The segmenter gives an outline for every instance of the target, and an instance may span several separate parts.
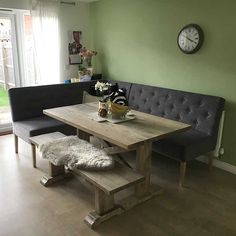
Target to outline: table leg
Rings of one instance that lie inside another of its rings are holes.
[[[141,197],[149,193],[150,188],[150,184],[151,166],[152,142],[144,142],[144,144],[138,147],[136,151],[136,170],[141,174],[145,176],[145,181],[141,183],[136,185],[135,190],[135,192],[136,196]]]
[[[79,138],[87,141],[90,142],[90,136],[92,136],[88,133],[81,130],[78,130],[77,128],[77,135]]]

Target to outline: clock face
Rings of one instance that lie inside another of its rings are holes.
[[[199,25],[194,24],[190,24],[186,26],[179,32],[178,39],[177,38],[179,48],[185,53],[190,54],[194,53],[200,49],[202,45],[203,41],[203,32]]]

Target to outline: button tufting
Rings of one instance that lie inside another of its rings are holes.
[[[210,119],[211,115],[207,110],[204,115],[204,117],[208,119],[209,117]]]
[[[191,110],[188,106],[188,108],[186,108],[186,112],[188,115],[191,111]]]
[[[200,107],[204,105],[202,104],[204,104],[202,100],[201,99],[198,103],[199,108]]]
[[[185,98],[183,96],[180,100],[181,103],[183,104],[185,102]]]
[[[180,120],[180,115],[178,115],[180,114],[176,115],[176,119],[179,120]]]

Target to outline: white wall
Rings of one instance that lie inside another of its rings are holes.
[[[82,31],[82,40],[81,42],[83,46],[90,47],[90,10],[89,4],[80,2],[75,6],[73,6],[61,5],[60,10],[60,18],[61,42],[61,81],[75,77],[77,77],[78,65],[69,65],[68,50],[68,32],[71,31]]]
[[[0,0],[0,8],[6,8],[21,9],[29,9],[29,0]]]
[[[82,31],[82,42],[81,42],[83,46],[90,47],[90,11],[89,9],[90,7],[88,3],[79,2],[74,6],[60,4],[60,19],[61,49],[60,47],[61,52],[60,73],[61,81],[75,77],[77,77],[78,65],[69,65],[68,52],[68,31]],[[0,8],[26,9],[30,9],[30,0],[0,0]]]

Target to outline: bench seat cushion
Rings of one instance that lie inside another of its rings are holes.
[[[75,128],[74,128],[59,121],[43,115],[44,116],[34,117],[36,118],[27,119],[22,121],[18,121],[13,123],[14,132],[17,136],[21,137],[24,141],[29,142],[29,137],[57,131],[61,132],[67,135],[75,134],[76,132]]]
[[[169,157],[175,159],[183,161],[188,161],[193,159],[207,152],[209,152],[209,150],[214,150],[215,144],[214,139],[210,136],[202,132],[192,129],[187,131],[170,137],[153,143],[153,150],[161,154]]]

